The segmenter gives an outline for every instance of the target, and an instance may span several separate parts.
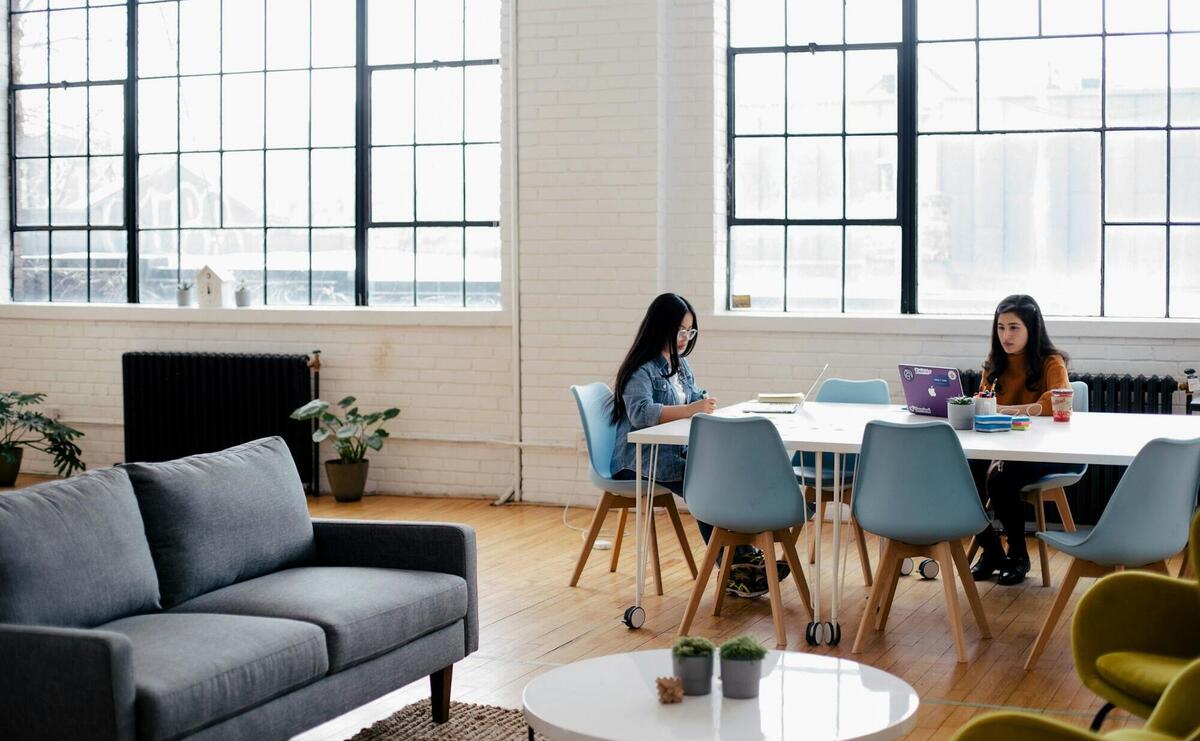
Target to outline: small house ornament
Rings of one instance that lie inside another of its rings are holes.
[[[195,282],[195,290],[197,298],[197,303],[200,308],[219,308],[233,305],[233,296],[234,286],[232,274],[218,267],[205,265],[196,273]]]

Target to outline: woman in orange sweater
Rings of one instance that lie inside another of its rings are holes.
[[[1041,310],[1036,301],[1028,295],[1011,295],[1000,302],[995,311],[990,354],[983,366],[982,390],[995,392],[999,410],[1004,414],[1051,415],[1051,389],[1070,387],[1067,371],[1068,356],[1054,345],[1047,333]],[[1025,539],[1025,519],[1021,489],[1049,474],[1067,471],[1070,466],[1062,464],[1003,461],[972,461],[971,465],[979,495],[985,501],[990,498],[996,518],[1001,523],[1008,546],[1007,555],[1002,548],[999,537],[990,524],[977,537],[983,553],[971,570],[975,581],[987,580],[999,570],[998,583],[1006,586],[1023,582],[1030,565]]]

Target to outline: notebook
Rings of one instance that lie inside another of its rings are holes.
[[[751,403],[742,409],[744,413],[759,414],[784,413],[785,414],[796,413],[810,396],[828,368],[828,363],[826,363],[806,393],[795,392],[791,393],[761,393],[757,395],[756,403]]]

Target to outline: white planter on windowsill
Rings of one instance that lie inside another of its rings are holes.
[[[177,306],[182,307],[188,307],[192,306],[193,300],[193,290],[190,286],[189,288],[177,288],[176,294],[177,302]]]

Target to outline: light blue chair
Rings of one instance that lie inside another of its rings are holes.
[[[861,653],[872,617],[877,631],[884,630],[904,559],[921,556],[940,562],[947,610],[959,662],[967,661],[966,647],[953,574],[957,572],[983,638],[992,637],[960,540],[980,531],[989,522],[978,497],[967,461],[955,431],[944,421],[905,423],[874,421],[866,425],[857,469],[853,514],[864,529],[884,539],[884,550],[879,562],[874,585],[852,649],[854,654]]]
[[[1078,483],[1089,468],[1086,464],[1079,464],[1064,472],[1047,475],[1021,489],[1022,498],[1034,507],[1037,532],[1047,532],[1046,512],[1045,505],[1052,502],[1056,507],[1065,532],[1075,532],[1077,528],[1064,489]],[[1081,381],[1075,381],[1070,383],[1074,392],[1073,399],[1073,412],[1089,412],[1089,390],[1087,384]],[[1048,548],[1045,541],[1038,539],[1038,546],[1042,583],[1045,588],[1051,585]],[[968,556],[968,561],[973,561],[978,547],[977,541],[973,540]]]
[[[890,404],[890,394],[888,383],[884,379],[854,380],[831,378],[823,382],[813,400],[820,402],[867,404]],[[791,458],[795,474],[805,485],[805,497],[809,500],[816,501],[815,482],[816,478],[815,453],[798,452]],[[817,504],[817,518],[824,518],[826,502],[834,501],[834,454],[822,454],[822,499]],[[871,566],[864,535],[856,520],[851,518],[850,525],[854,534],[865,584],[870,587],[872,583]],[[849,455],[843,457],[843,464],[845,468],[843,502],[850,505],[857,456]],[[815,563],[816,542],[814,538],[809,540],[809,564]]]
[[[780,543],[810,620],[812,616],[809,591],[795,548],[796,538],[808,512],[777,428],[763,417],[728,418],[699,414],[692,417],[684,489],[689,508],[696,517],[714,527],[678,634],[687,635],[708,579],[720,552],[724,549],[712,615],[719,616],[736,545],[756,545],[764,552],[772,615],[779,649],[787,646],[780,585],[775,564],[775,543]]]
[[[1176,555],[1188,542],[1189,523],[1196,504],[1197,490],[1200,485],[1200,438],[1188,441],[1157,439],[1146,444],[1126,470],[1096,525],[1069,533],[1041,532],[1036,536],[1073,559],[1028,656],[1025,668],[1030,669],[1042,653],[1080,577],[1100,577],[1122,568],[1144,568],[1167,575],[1166,559]]]
[[[571,391],[577,403],[589,454],[589,477],[593,484],[604,493],[596,508],[570,583],[572,587],[577,585],[590,553],[610,509],[620,510],[620,517],[613,545],[610,572],[616,572],[628,513],[635,506],[636,480],[614,480],[611,462],[616,440],[616,426],[609,421],[613,393],[605,384],[598,382],[582,386],[571,386]],[[656,487],[652,505],[665,508],[671,520],[684,556],[694,579],[697,574],[696,565],[671,491],[663,487]],[[652,518],[649,539],[657,595],[663,595],[660,559],[654,518]]]

